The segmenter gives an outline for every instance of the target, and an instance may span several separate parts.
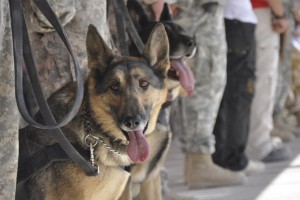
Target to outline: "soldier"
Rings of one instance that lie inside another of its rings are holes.
[[[246,179],[244,173],[238,172],[233,172],[215,165],[212,161],[212,154],[215,150],[215,139],[213,133],[213,129],[221,100],[226,82],[226,47],[225,34],[223,22],[223,0],[205,0],[191,1],[177,0],[180,10],[176,21],[197,38],[197,52],[193,59],[188,63],[192,70],[196,79],[196,85],[194,94],[190,97],[182,99],[181,106],[186,107],[183,110],[183,128],[181,132],[176,134],[180,139],[182,145],[182,149],[185,154],[185,174],[186,182],[189,188],[215,187],[243,183]]]
[[[281,1],[275,0],[262,1],[258,0],[251,0],[252,5],[258,21],[255,34],[256,38],[256,72],[255,91],[251,107],[249,134],[246,152],[249,158],[256,160],[262,160],[265,162],[282,161],[290,158],[290,150],[287,146],[283,144],[280,138],[271,138],[271,132],[273,128],[273,118],[272,118],[275,100],[275,95],[278,73],[279,47],[279,33],[284,33],[288,28],[288,20],[284,12]]]
[[[251,103],[254,91],[255,69],[255,25],[257,21],[250,0],[239,1],[233,0],[226,0],[224,12],[226,36],[228,50],[227,55],[227,82],[221,104],[214,129],[214,134],[216,138],[216,150],[213,155],[213,159],[215,163],[225,168],[235,171],[241,171],[248,175],[258,173],[263,171],[265,167],[263,163],[251,160],[245,155],[245,151],[248,135]]]

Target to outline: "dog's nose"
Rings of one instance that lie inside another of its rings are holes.
[[[190,47],[195,46],[195,41],[192,37],[191,39],[188,39],[186,43],[187,46]]]
[[[134,129],[140,125],[141,121],[141,116],[139,115],[135,115],[137,116],[126,116],[123,122],[126,127],[132,129]]]

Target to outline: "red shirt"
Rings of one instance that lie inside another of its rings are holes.
[[[257,8],[268,8],[269,6],[268,0],[251,0],[252,6],[254,9]]]

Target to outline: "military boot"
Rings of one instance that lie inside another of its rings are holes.
[[[234,172],[223,168],[213,163],[212,158],[210,154],[187,154],[185,161],[185,178],[187,186],[191,189],[194,188],[201,188],[218,187],[232,185],[237,185],[245,183],[247,180],[245,173],[241,172]]]

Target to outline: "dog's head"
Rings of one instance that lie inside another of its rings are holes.
[[[168,76],[169,80],[174,80],[179,81],[184,90],[189,94],[187,95],[192,95],[194,88],[195,81],[191,71],[184,61],[183,57],[191,57],[195,54],[196,50],[196,42],[195,38],[188,35],[181,26],[177,24],[173,21],[167,4],[165,3],[159,22],[154,21],[149,19],[141,5],[135,0],[129,0],[127,3],[127,7],[132,19],[134,24],[138,31],[143,41],[145,42],[154,26],[158,23],[162,23],[166,30],[168,36],[170,49],[169,55],[171,64],[171,68],[168,72]],[[168,86],[171,90],[174,86],[174,82],[170,81],[169,82]]]
[[[163,25],[159,24],[154,27],[145,46],[145,54],[147,58],[116,56],[105,43],[94,26],[90,25],[88,30],[86,42],[88,55],[88,65],[91,72],[88,81],[88,89],[90,109],[95,120],[101,127],[109,139],[110,146],[115,149],[127,153],[129,157],[135,164],[143,161],[148,157],[149,151],[149,146],[145,139],[144,135],[153,132],[158,114],[161,107],[166,98],[167,93],[166,82],[167,72],[170,66],[169,59],[169,48],[168,39]]]

